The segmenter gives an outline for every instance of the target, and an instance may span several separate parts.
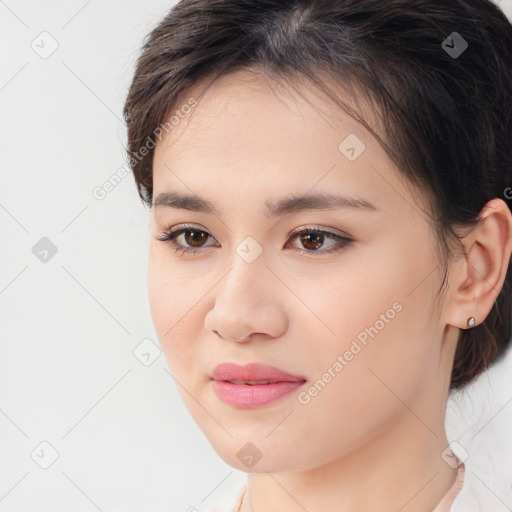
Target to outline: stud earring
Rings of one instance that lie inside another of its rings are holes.
[[[475,326],[476,322],[475,317],[469,317],[467,321],[467,324],[468,328],[471,328]]]

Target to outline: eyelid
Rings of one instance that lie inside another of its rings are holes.
[[[182,234],[183,232],[188,230],[202,232],[206,233],[209,237],[214,238],[208,230],[199,225],[193,224],[181,224],[165,230],[163,232],[164,235],[179,233]]]
[[[185,223],[169,228],[165,228],[161,231],[159,236],[154,236],[158,240],[170,244],[176,251],[178,247],[182,247],[178,244],[174,243],[175,239],[182,234],[188,230],[193,231],[202,232],[206,233],[209,237],[214,238],[209,231],[198,225]],[[195,248],[191,247],[183,246],[183,252],[189,252],[199,250],[205,247],[212,247],[209,245]],[[173,238],[171,239],[171,235]]]
[[[326,227],[316,224],[312,224],[310,225],[302,226],[293,230],[289,235],[290,238],[298,234],[308,230],[335,235],[340,237],[349,239],[352,238],[349,234],[331,227]]]
[[[309,255],[317,253],[320,255],[325,255],[342,251],[355,240],[349,235],[333,228],[329,228],[316,225],[307,225],[295,229],[288,235],[287,244],[299,235],[304,233],[307,234],[313,232],[322,234],[336,242],[334,245],[335,249],[322,250],[314,251],[316,250],[297,249],[300,253]],[[210,232],[199,225],[186,223],[163,230],[160,236],[154,237],[158,240],[170,244],[175,251],[186,254],[193,254],[205,248],[215,246],[213,245],[207,245],[196,247],[191,247],[179,244],[175,242],[176,238],[188,230],[193,231],[202,232],[214,239]]]
[[[289,238],[298,234],[306,230],[315,230],[315,231],[331,233],[338,236],[346,238],[352,238],[349,234],[334,228],[321,226],[317,224],[313,224],[309,225],[303,226],[297,228],[290,232],[288,236]],[[199,225],[195,224],[190,224],[186,223],[184,224],[180,224],[171,228],[165,229],[163,230],[162,234],[177,233],[175,232],[185,230],[187,229],[201,231],[206,233],[213,238],[214,238],[208,230]]]

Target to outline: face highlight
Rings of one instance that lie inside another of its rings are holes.
[[[441,408],[434,410],[429,396],[447,394],[454,344],[443,343],[443,320],[433,316],[440,282],[435,236],[418,200],[372,135],[346,113],[304,88],[303,95],[277,94],[266,79],[242,71],[219,79],[210,86],[193,112],[156,145],[153,163],[153,199],[148,276],[148,295],[153,322],[168,364],[185,405],[218,454],[229,464],[243,471],[303,471],[324,466],[385,438],[391,444],[403,429],[414,432],[418,442],[432,437],[442,423]],[[255,407],[235,407],[217,398],[210,376],[216,365],[227,362],[268,364],[307,380],[299,388],[272,402]],[[240,450],[253,450],[259,459],[252,468],[245,464]],[[189,90],[189,96],[199,97],[201,87]]]

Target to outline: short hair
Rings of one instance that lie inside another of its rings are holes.
[[[485,203],[494,198],[502,198],[510,210],[512,198],[512,26],[501,10],[488,0],[265,0],[182,0],[174,6],[146,37],[127,96],[123,112],[128,134],[127,152],[140,198],[150,208],[153,194],[152,162],[156,143],[180,99],[196,83],[245,69],[258,71],[292,84],[302,79],[318,87],[373,134],[403,175],[426,194],[432,211],[429,215],[445,260],[445,270],[441,291],[446,284],[449,240],[461,241],[455,233],[455,227],[476,226]],[[487,318],[474,328],[462,331],[458,340],[449,389],[463,388],[503,355],[511,340],[510,261],[504,284]],[[340,99],[328,86],[322,75],[332,77],[339,90],[354,91],[354,87],[375,106],[385,133],[376,133],[362,115]]]

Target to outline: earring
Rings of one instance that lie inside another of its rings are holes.
[[[468,328],[471,328],[475,326],[476,322],[475,317],[469,317],[467,321],[467,324]]]

